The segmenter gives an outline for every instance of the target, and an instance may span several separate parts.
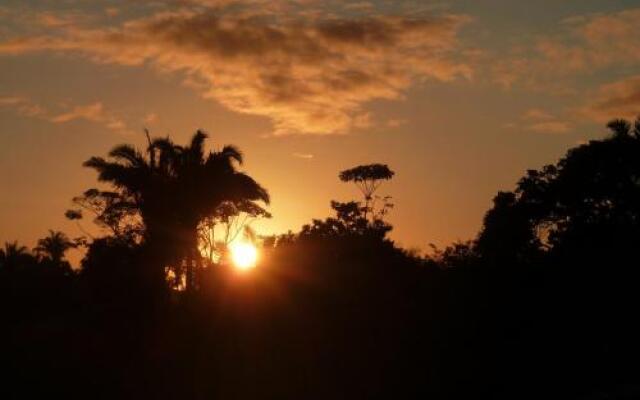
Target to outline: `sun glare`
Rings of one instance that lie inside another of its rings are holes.
[[[242,270],[247,270],[252,268],[256,265],[258,258],[258,249],[253,244],[245,242],[241,242],[239,243],[234,243],[230,245],[231,258],[235,267]]]

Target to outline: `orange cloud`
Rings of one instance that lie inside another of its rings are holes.
[[[548,112],[540,109],[534,108],[526,111],[523,115],[523,119],[528,120],[549,120],[554,119],[554,116]]]
[[[27,99],[23,97],[17,96],[0,96],[0,107],[11,108],[15,110],[18,114],[29,117],[40,118],[44,117],[46,111],[42,107],[38,105],[33,103]]]
[[[636,8],[614,13],[575,17],[564,20],[558,33],[538,37],[532,45],[524,44],[513,48],[508,56],[498,60],[493,67],[493,80],[506,87],[519,84],[532,88],[553,89],[558,92],[566,92],[571,91],[568,80],[584,73],[593,73],[607,68],[618,67],[640,67],[640,31],[637,27],[637,22],[640,18],[640,8]]]
[[[146,114],[143,119],[143,122],[146,124],[154,124],[158,119],[158,115],[155,113],[151,112],[151,113]]]
[[[540,133],[559,134],[567,133],[571,131],[571,125],[566,122],[560,121],[544,121],[531,124],[526,128],[529,130]]]
[[[592,101],[588,104],[580,109],[581,113],[589,118],[601,123],[606,122],[614,118],[620,118],[635,119],[640,113],[640,75],[635,75],[615,82],[602,85],[596,92]]]
[[[561,120],[553,114],[544,110],[536,108],[526,110],[520,117],[521,122],[519,124],[513,123],[508,123],[504,125],[505,128],[510,129],[521,127],[526,130],[539,133],[548,134],[562,134],[570,132],[573,128],[573,125],[569,121]]]
[[[116,7],[108,7],[104,9],[105,13],[105,14],[111,17],[114,17],[120,14],[120,9]]]
[[[75,120],[85,120],[102,124],[109,129],[122,133],[127,133],[128,131],[126,124],[112,113],[105,110],[103,104],[99,102],[87,105],[74,106],[66,111],[56,113],[32,102],[30,99],[18,96],[0,96],[0,107],[10,108],[15,110],[19,115],[45,120],[56,124],[69,122]]]
[[[386,121],[386,126],[390,128],[396,128],[406,124],[409,121],[405,119],[400,119],[394,118]]]
[[[103,106],[100,102],[92,104],[83,106],[76,106],[68,112],[51,117],[49,121],[56,123],[63,123],[78,119],[84,119],[92,121],[100,121],[105,118]]]
[[[422,17],[379,16],[375,17],[280,20],[271,16],[222,15],[207,8],[155,14],[149,17],[131,20],[116,28],[94,29],[68,29],[56,34],[15,39],[0,43],[0,54],[16,54],[43,50],[80,52],[95,61],[127,65],[151,65],[160,72],[182,72],[186,82],[197,82],[203,97],[214,99],[234,111],[265,116],[273,121],[275,134],[301,133],[310,134],[326,134],[345,133],[370,124],[370,118],[363,108],[366,103],[375,99],[400,99],[409,86],[430,79],[444,81],[471,77],[472,69],[456,57],[458,31],[468,20],[466,16],[450,15]]]

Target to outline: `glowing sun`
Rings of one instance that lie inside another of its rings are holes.
[[[258,259],[258,250],[253,244],[244,242],[238,243],[232,243],[230,246],[231,258],[233,263],[236,268],[243,270],[247,270],[255,267]]]

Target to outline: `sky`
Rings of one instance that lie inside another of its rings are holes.
[[[312,219],[329,216],[331,199],[345,201],[359,197],[356,187],[338,181],[339,171],[364,163],[386,163],[397,173],[393,180],[380,187],[379,194],[392,196],[395,207],[388,218],[395,227],[390,237],[403,247],[427,249],[430,242],[440,246],[475,237],[498,190],[512,190],[524,172],[557,161],[570,147],[606,135],[605,123],[614,117],[634,118],[640,111],[640,0],[540,0],[529,2],[498,0],[405,1],[265,0],[1,0],[0,5],[0,242],[16,240],[31,247],[50,229],[63,230],[73,238],[83,233],[63,216],[73,197],[97,185],[95,172],[82,167],[82,162],[121,143],[145,144],[144,128],[184,144],[198,128],[210,134],[209,146],[238,145],[245,155],[244,169],[270,191],[272,219],[253,223],[261,234],[295,231]]]

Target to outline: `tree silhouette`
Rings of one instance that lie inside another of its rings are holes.
[[[47,259],[55,265],[61,265],[64,260],[64,256],[67,250],[76,247],[75,243],[70,240],[63,232],[50,230],[48,236],[38,240],[37,246],[33,249],[38,255]]]
[[[531,170],[519,181],[515,192],[500,192],[494,200],[494,207],[486,214],[483,229],[476,243],[476,248],[486,259],[498,262],[524,260],[533,261],[543,252],[558,251],[562,248],[584,246],[588,242],[594,245],[591,249],[603,248],[605,244],[616,238],[624,243],[640,233],[640,142],[640,118],[633,125],[626,120],[614,120],[607,125],[613,135],[603,140],[593,140],[588,143],[572,149],[556,165],[548,165],[539,170]]]
[[[12,242],[5,242],[4,249],[0,249],[0,267],[8,269],[14,269],[24,265],[29,264],[33,257],[26,246],[19,245],[17,241]]]
[[[541,244],[531,223],[531,217],[527,212],[527,208],[520,204],[518,194],[511,192],[500,192],[493,198],[493,208],[486,213],[483,222],[483,227],[475,244],[475,248],[483,257],[488,264],[495,265],[509,264],[531,259],[536,252],[541,248]]]
[[[203,219],[199,227],[199,242],[206,255],[207,260],[219,260],[227,251],[228,245],[236,239],[242,234],[247,235],[250,230],[250,226],[251,222],[258,218],[271,218],[271,214],[258,204],[252,201],[246,200],[241,200],[236,202],[229,201],[225,201],[215,210],[214,214]],[[216,238],[216,228],[221,227],[222,233],[222,238]]]
[[[314,219],[311,224],[304,225],[300,236],[312,238],[330,238],[351,236],[356,237],[367,237],[382,240],[392,227],[384,221],[384,217],[393,206],[388,195],[382,199],[383,205],[376,209],[375,202],[378,198],[374,196],[377,189],[384,180],[390,180],[394,174],[387,165],[379,164],[372,164],[359,166],[340,172],[339,177],[342,182],[354,182],[363,194],[365,199],[365,205],[357,201],[343,202],[332,201],[331,206],[337,217],[330,217],[324,220]]]
[[[391,179],[395,173],[389,169],[388,165],[380,164],[370,164],[368,165],[362,165],[342,171],[339,175],[340,180],[344,182],[353,182],[357,186],[364,196],[365,204],[363,210],[364,218],[371,212],[373,220],[376,218],[375,211],[375,193],[383,181]],[[385,205],[381,210],[383,216],[389,207],[389,197],[384,197]]]
[[[261,201],[268,204],[269,198],[267,191],[248,175],[238,170],[237,165],[242,163],[243,159],[239,150],[232,146],[225,146],[219,151],[205,153],[204,145],[207,135],[199,130],[192,138],[190,144],[185,147],[177,145],[168,138],[149,140],[146,156],[128,144],[118,146],[109,153],[110,161],[100,157],[92,157],[84,165],[98,171],[100,181],[112,184],[121,201],[138,212],[144,224],[144,242],[148,249],[147,257],[153,260],[156,281],[164,281],[164,268],[170,265],[178,266],[185,261],[187,290],[191,290],[194,285],[194,270],[201,258],[198,248],[198,227],[202,220],[214,214],[216,209],[225,201]]]
[[[81,231],[86,235],[90,237],[92,236],[81,226],[79,221],[83,218],[83,210],[90,212],[94,217],[93,222],[99,226],[108,229],[113,235],[121,240],[130,241],[137,243],[141,241],[144,230],[138,209],[135,201],[129,194],[110,191],[103,191],[93,188],[85,191],[82,195],[73,198],[72,202],[81,209],[75,209],[67,210],[65,214],[66,218],[76,222]]]
[[[618,138],[623,138],[633,136],[640,139],[640,117],[633,122],[633,128],[629,121],[622,119],[615,119],[609,122],[607,126],[612,133],[613,137]]]

